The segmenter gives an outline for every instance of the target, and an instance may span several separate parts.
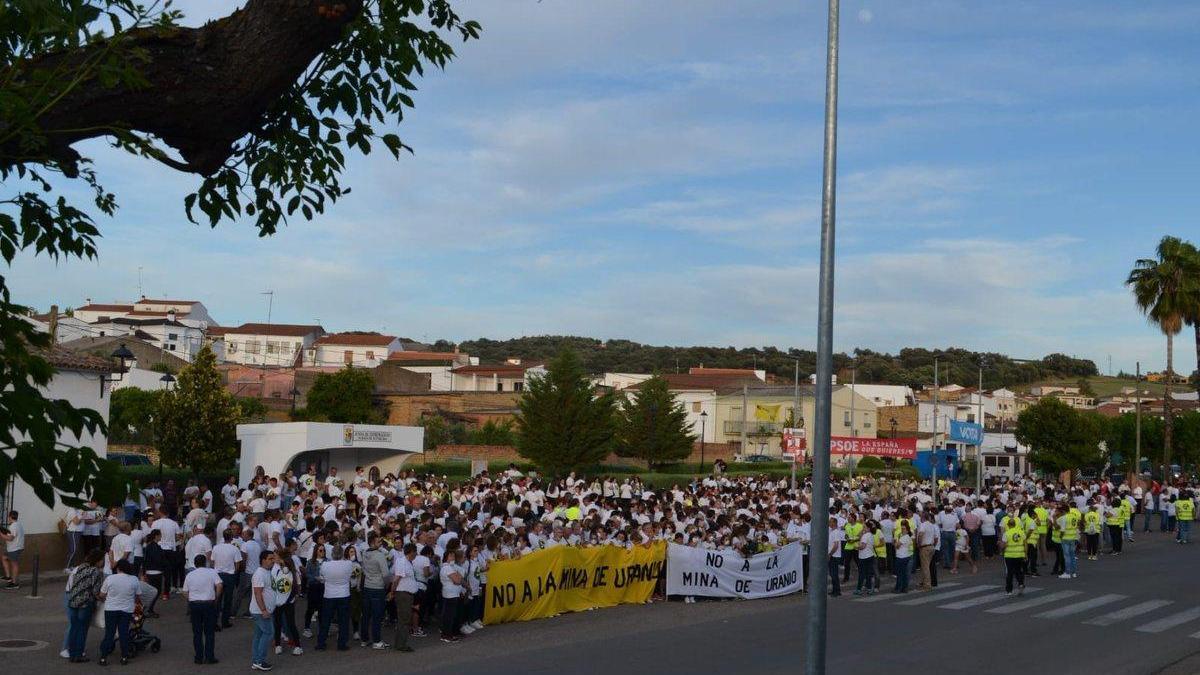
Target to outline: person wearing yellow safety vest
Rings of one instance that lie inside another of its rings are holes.
[[[1050,551],[1056,556],[1051,571],[1051,576],[1058,576],[1064,573],[1065,565],[1064,552],[1062,546],[1062,531],[1059,521],[1065,512],[1062,506],[1055,506],[1051,513],[1048,525],[1050,542],[1049,547]]]
[[[1129,542],[1133,542],[1132,533],[1132,526],[1133,508],[1129,500],[1128,493],[1124,491],[1118,498],[1118,507],[1122,517],[1122,529],[1124,534]]]
[[[1049,544],[1050,540],[1048,536],[1049,533],[1050,513],[1040,502],[1034,507],[1033,511],[1037,524],[1037,532],[1039,539],[1043,541],[1047,553],[1051,552]]]
[[[1027,542],[1025,527],[1019,526],[1005,527],[1003,533],[1003,553],[1006,569],[1006,593],[1012,595],[1014,578],[1017,582],[1018,594],[1023,596],[1025,574],[1024,570]]]
[[[1089,560],[1098,560],[1098,555],[1101,527],[1101,519],[1099,511],[1099,506],[1092,500],[1088,500],[1088,511],[1083,514],[1084,530],[1086,538],[1087,554]]]
[[[1080,536],[1080,526],[1082,519],[1082,515],[1075,507],[1071,506],[1061,513],[1057,524],[1060,530],[1060,545],[1064,562],[1064,569],[1059,578],[1064,579],[1077,577],[1077,548]]]
[[[845,567],[843,574],[842,583],[849,583],[851,560],[857,560],[857,550],[864,527],[856,513],[849,513],[849,519],[844,528],[846,538],[843,548],[844,556],[843,563]]]
[[[1124,522],[1124,518],[1119,505],[1113,503],[1120,498],[1113,497],[1105,511],[1105,523],[1110,536],[1110,541],[1112,548],[1109,552],[1113,555],[1119,555],[1122,551],[1122,530]]]
[[[1040,576],[1038,569],[1038,542],[1039,536],[1035,508],[1030,505],[1026,505],[1021,520],[1026,536],[1027,559],[1026,572],[1027,576]]]
[[[875,590],[879,592],[880,586],[880,572],[887,559],[887,547],[882,530],[875,521],[869,521],[874,525],[873,546],[875,554],[876,565]]]
[[[1176,539],[1178,543],[1183,544],[1189,543],[1190,528],[1195,515],[1195,504],[1192,492],[1189,490],[1182,492],[1175,503],[1177,528],[1177,535]]]

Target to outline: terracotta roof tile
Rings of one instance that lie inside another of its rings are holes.
[[[120,368],[115,361],[81,353],[77,353],[58,346],[54,346],[47,350],[40,350],[41,355],[54,367],[59,370],[98,372],[106,373],[111,372],[118,372]]]
[[[225,335],[268,335],[301,337],[315,333],[323,334],[324,330],[321,326],[312,325],[275,324],[255,323],[245,323],[235,328],[226,328]]]
[[[395,336],[385,335],[377,333],[356,333],[352,332],[323,335],[315,341],[314,345],[357,346],[387,346],[397,339]]]
[[[413,361],[425,361],[451,363],[455,362],[458,358],[466,358],[466,355],[447,352],[402,351],[398,352],[394,352],[389,355],[388,360],[412,362]]]
[[[134,311],[134,306],[130,304],[89,304],[78,308],[76,311],[113,311],[130,312]]]

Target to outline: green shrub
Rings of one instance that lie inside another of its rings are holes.
[[[856,468],[865,471],[877,469],[883,469],[887,467],[881,458],[873,456],[863,456],[857,463]]]

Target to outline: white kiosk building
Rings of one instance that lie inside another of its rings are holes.
[[[356,466],[378,469],[378,474],[397,473],[409,457],[423,453],[424,428],[417,426],[401,426],[300,422],[237,425],[236,435],[241,444],[239,485],[247,485],[261,467],[266,476],[277,476],[290,468],[299,476],[310,463],[316,465],[318,476],[325,477],[330,467],[337,467],[340,476],[353,477]]]

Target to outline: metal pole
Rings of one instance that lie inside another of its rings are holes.
[[[985,420],[983,411],[982,390],[982,384],[983,368],[981,363],[979,370],[979,381],[977,393],[978,409],[978,422],[981,427],[980,439],[977,445],[976,482],[976,497],[980,496],[982,489],[982,471],[983,467],[982,448],[983,438],[985,430]]]
[[[40,557],[40,551],[34,554],[32,574],[32,589],[30,598],[39,598]]]
[[[826,587],[828,572],[829,460],[831,423],[833,314],[834,296],[836,167],[839,0],[829,0],[828,7],[826,87],[819,287],[819,299],[814,422],[810,554],[810,579],[817,589],[809,594],[805,673],[809,675],[824,675],[826,656]]]
[[[1140,478],[1141,429],[1140,377],[1140,361],[1136,363],[1135,386],[1135,457],[1134,476]]]
[[[938,422],[940,397],[939,374],[939,364],[938,357],[935,357],[934,388],[933,427],[933,433],[931,441],[931,470],[932,492],[933,500],[936,506],[938,496],[937,471],[938,456],[937,453],[937,444]]]
[[[699,473],[702,477],[704,473],[705,455],[705,444],[706,422],[706,415],[701,415],[702,425],[702,432],[700,441],[701,449],[701,458],[699,470]]]
[[[856,375],[856,368],[852,368],[851,399],[851,414],[850,418],[851,426],[851,436],[856,438],[856,402],[855,397]],[[855,455],[846,455],[845,457],[849,472],[849,477],[852,482],[854,475]]]
[[[744,460],[746,454],[746,450],[748,443],[748,395],[747,386],[743,384],[742,401],[742,414],[740,440],[740,450]]]
[[[798,424],[801,415],[799,385],[799,359],[794,359],[794,395],[791,425],[793,429],[799,428]],[[795,492],[796,488],[796,466],[797,462],[796,455],[793,454],[790,485],[792,491]]]

